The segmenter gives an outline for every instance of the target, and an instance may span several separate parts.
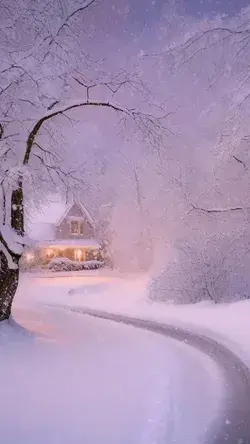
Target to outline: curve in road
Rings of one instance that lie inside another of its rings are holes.
[[[208,433],[203,444],[250,444],[250,372],[246,365],[233,353],[222,344],[205,336],[172,326],[163,324],[153,321],[113,314],[94,310],[90,310],[74,307],[64,307],[64,308],[78,313],[129,325],[163,335],[187,344],[201,351],[211,357],[222,370],[227,391],[227,396],[224,411],[214,424],[212,429]]]

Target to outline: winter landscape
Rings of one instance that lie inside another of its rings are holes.
[[[250,200],[250,139],[249,124],[250,102],[250,0],[133,0],[34,0],[0,0],[0,359],[1,403],[0,410],[1,444],[250,444]]]

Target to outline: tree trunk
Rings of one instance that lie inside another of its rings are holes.
[[[16,234],[23,235],[24,233],[24,215],[23,198],[23,194],[22,183],[23,182],[19,181],[18,188],[12,192],[11,201],[11,225],[13,229],[18,233]]]
[[[5,320],[10,318],[11,312],[12,303],[17,289],[19,278],[19,268],[15,269],[11,269],[8,267],[8,263],[3,253],[0,253],[1,268],[0,271],[0,321]],[[18,265],[19,258],[12,256],[12,260]]]
[[[19,279],[19,262],[21,255],[18,255],[11,251],[11,250],[7,243],[2,239],[1,239],[4,244],[10,255],[14,264],[17,265],[15,269],[10,268],[7,260],[3,252],[0,251],[0,321],[8,319],[10,318],[13,300],[15,296],[18,285]],[[24,220],[23,201],[23,197],[22,182],[20,181],[17,189],[12,192],[11,201],[11,225],[18,235],[24,235]],[[0,237],[1,238],[1,232]]]

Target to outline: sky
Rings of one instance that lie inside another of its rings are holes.
[[[148,35],[152,36],[157,34],[157,30],[161,25],[167,19],[176,11],[181,15],[188,15],[195,18],[201,18],[214,16],[220,14],[225,14],[231,16],[237,13],[243,8],[250,5],[250,0],[115,0],[100,0],[100,5],[93,8],[90,20],[96,30],[103,32],[102,40],[108,36],[114,40],[113,47],[117,46],[115,40],[119,39],[119,41],[127,44],[136,39],[145,39]]]
[[[171,0],[119,0],[115,2],[114,0],[109,0],[112,12],[116,12],[116,20],[123,19],[127,21],[128,27],[138,26],[138,30],[146,24],[148,27],[152,26],[160,19],[164,9],[171,8],[175,4],[181,13],[189,14],[195,17],[199,17],[208,15],[225,14],[232,15],[238,12],[243,8],[250,5],[250,0]],[[104,4],[107,4],[106,0]]]
[[[196,16],[207,14],[216,14],[221,13],[232,14],[238,11],[245,6],[249,5],[249,0],[178,0],[176,3],[179,4],[180,8],[187,13]],[[143,16],[143,10],[145,10],[145,13],[148,17],[152,11],[152,3],[155,10],[159,12],[165,4],[170,4],[175,2],[163,0],[137,0],[133,2],[131,0],[131,6],[133,3],[135,11],[137,9]],[[144,4],[147,4],[146,8],[145,8]]]
[[[242,8],[247,6],[250,4],[249,0],[177,0],[175,3],[179,6],[182,11],[195,16],[198,16],[206,14],[217,14],[219,13],[232,14],[238,11]],[[173,1],[169,0],[138,0],[134,1],[130,1],[131,8],[134,10],[134,14],[142,17],[146,17],[150,22],[150,16],[155,17],[159,16],[164,5],[170,5],[174,3]]]

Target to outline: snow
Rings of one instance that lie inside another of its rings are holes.
[[[74,203],[67,204],[61,201],[58,196],[56,201],[54,196],[53,200],[44,205],[39,212],[38,212],[33,216],[33,220],[35,220],[34,224],[38,224],[42,223],[59,225],[62,221],[67,215],[73,204]],[[90,214],[84,205],[81,203],[79,205],[86,216],[91,223],[94,222]]]
[[[48,265],[48,269],[55,272],[60,271],[72,271],[96,269],[104,266],[104,262],[98,261],[99,260],[79,261],[73,261],[65,257],[61,257],[63,258],[55,258],[50,261]]]
[[[77,247],[83,247],[95,249],[100,249],[101,247],[99,243],[96,240],[92,239],[59,239],[49,242],[44,242],[39,245],[42,247],[47,247],[45,246],[66,248],[70,246]]]
[[[28,245],[30,242],[29,238],[26,236],[22,236],[18,235],[16,231],[11,227],[8,225],[1,225],[0,227],[0,231],[4,239],[8,246],[11,251],[17,254],[22,254],[24,245]]]
[[[250,349],[249,345],[250,329],[250,300],[241,301],[232,303],[216,304],[205,301],[197,304],[176,306],[169,304],[154,302],[147,299],[146,294],[148,283],[148,275],[127,275],[105,270],[98,270],[94,272],[61,273],[55,274],[38,274],[31,277],[23,276],[24,291],[20,288],[16,303],[27,303],[31,301],[41,304],[47,303],[61,306],[76,307],[119,314],[163,322],[173,325],[181,326],[206,335],[221,342],[230,348],[244,360],[250,368]],[[34,285],[37,292],[32,291]],[[31,290],[27,291],[28,286]]]
[[[1,241],[0,243],[0,252],[1,250],[4,254],[7,260],[8,266],[9,268],[13,270],[13,269],[17,269],[18,267],[13,260],[10,253],[8,251],[4,244]]]
[[[64,219],[67,215],[72,206],[72,203],[70,204],[63,203],[58,196],[53,196],[53,199],[41,208],[41,210],[36,212],[28,224],[27,230],[31,238],[37,241],[50,241],[55,240],[55,229]],[[92,226],[95,226],[94,221],[91,215],[85,206],[81,203],[77,205],[79,205],[85,217],[75,216],[69,216],[69,219],[78,220],[82,220],[86,217]]]
[[[47,222],[41,223],[42,222],[38,223],[29,223],[28,230],[30,237],[35,241],[50,241],[54,240],[55,236],[55,225],[52,223],[45,223]]]
[[[15,324],[0,324],[0,342],[1,358],[0,377],[2,381],[0,414],[2,423],[6,424],[1,433],[2,442],[10,444],[42,444],[46,443],[103,444],[119,443],[124,444],[164,444],[173,440],[178,444],[199,444],[207,428],[221,406],[222,392],[220,373],[210,358],[184,344],[180,344],[159,335],[106,321],[89,318],[74,313],[55,310],[40,306],[27,309],[15,307],[15,318],[32,332],[29,333]],[[192,397],[192,409],[189,408]]]
[[[85,221],[85,219],[84,215],[82,216],[69,216],[66,218],[70,221],[76,221],[80,222]]]
[[[32,220],[28,224],[27,230],[31,238],[37,241],[54,240],[55,236],[55,226],[62,216],[66,211],[67,205],[61,201],[57,201],[53,200],[42,207],[40,211],[36,211],[36,213],[32,216]]]
[[[145,297],[148,280],[146,275],[125,275],[109,270],[98,270],[94,272],[66,273],[22,274],[14,309],[15,318],[24,328],[13,322],[0,324],[0,347],[1,357],[0,378],[4,382],[1,392],[1,419],[5,426],[2,432],[2,441],[11,444],[42,444],[46,442],[104,444],[118,443],[125,444],[145,444],[173,442],[177,444],[199,444],[204,441],[204,435],[223,407],[225,396],[221,371],[211,358],[187,345],[150,332],[104,320],[92,318],[70,310],[71,307],[115,313],[177,325],[207,334],[230,347],[242,357],[250,367],[249,334],[250,301],[219,305],[206,302],[190,306],[171,306],[150,301]]]
[[[60,219],[65,213],[68,207],[66,204],[61,201],[52,201],[42,207],[40,211],[35,214],[33,218],[37,222],[35,223],[40,223],[57,224]]]

